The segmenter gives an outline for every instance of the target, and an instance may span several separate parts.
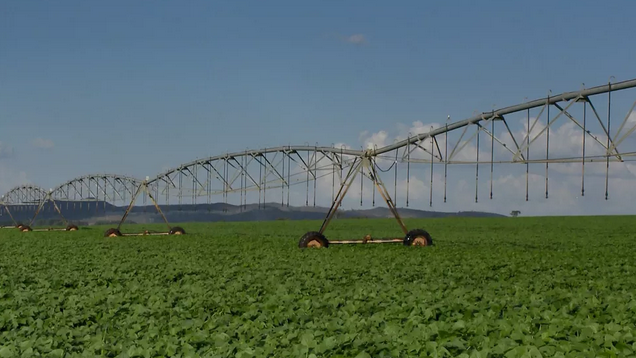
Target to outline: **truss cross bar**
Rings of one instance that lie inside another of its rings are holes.
[[[215,166],[210,161],[206,163],[215,171],[215,172],[223,183],[225,188],[230,188],[228,189],[233,190],[229,183],[226,180],[225,176],[221,174]],[[226,160],[227,163],[230,160]]]
[[[593,103],[588,99],[586,99],[588,103],[589,103],[591,108],[603,131],[608,138],[610,137],[609,133],[605,125],[601,119]]]
[[[611,144],[610,149],[614,149],[630,135],[636,130],[636,124],[625,134],[622,137],[618,138],[618,137],[624,126],[627,122],[632,114],[636,114],[636,112],[634,112],[634,108],[636,107],[636,100],[628,112],[624,120],[617,133],[616,134],[615,139],[619,138],[617,140],[613,141],[612,146]]]
[[[105,186],[100,186],[99,182],[99,178],[98,177],[95,181],[97,188],[99,194],[100,190],[104,195],[104,199],[106,202],[106,199],[113,200],[108,194],[105,189]],[[96,201],[99,201],[99,196],[96,196]]]
[[[295,152],[295,153],[300,159],[307,170],[309,174],[310,174],[313,176],[314,180],[316,179],[316,175],[315,174],[311,169],[311,168],[310,164],[307,163],[298,152]]]
[[[199,181],[196,174],[195,175],[189,167],[184,168],[192,175],[194,181],[198,184],[201,189],[205,190],[205,185]],[[195,192],[197,191],[192,190]]]
[[[94,194],[90,185],[90,179],[88,179],[88,183],[85,183],[84,179],[80,179],[80,183],[83,185],[85,185],[88,191],[90,196],[92,197],[96,197],[98,196]]]
[[[246,175],[252,182],[256,187],[260,189],[260,184],[255,181],[254,179],[245,168],[246,167],[254,160],[254,159],[253,155],[250,160],[245,163],[245,166],[244,166],[238,162],[235,158],[232,158],[235,162],[241,169],[242,173]]]
[[[544,132],[548,130],[563,113],[564,115],[564,109],[566,112],[568,108],[574,104],[577,100],[581,98],[582,97],[578,96],[574,98],[572,98],[567,106],[563,109],[551,120],[548,117],[548,122],[546,126],[531,140],[521,147],[515,155],[513,159],[514,160],[515,159],[520,155],[522,155],[522,150],[526,149],[526,147],[528,147],[538,139]]]
[[[484,132],[487,134],[491,137],[491,139],[499,143],[500,144],[512,154],[515,154],[508,146],[499,139],[496,136],[496,135],[484,127],[481,123],[477,123],[477,127],[478,126],[482,129],[480,130]],[[495,121],[491,122],[494,123],[494,122]]]
[[[564,110],[557,104],[554,105],[560,110],[563,111],[564,115],[567,117],[581,129],[585,131],[586,135],[590,136],[593,139],[598,143],[605,149],[608,150],[607,146],[603,143],[595,136],[593,136],[590,132],[586,130],[586,128],[579,123],[568,111]]]
[[[546,105],[542,106],[542,107],[539,113],[534,120],[532,124],[527,130],[527,132],[522,141],[522,143],[524,142],[528,142],[528,139],[534,128],[541,117],[544,111],[548,106],[547,102]]]
[[[435,156],[440,160],[438,161],[442,162],[444,161],[443,156],[436,137],[433,137],[433,139],[435,143],[435,145],[438,151],[438,156]]]
[[[539,99],[499,109],[495,111],[483,113],[464,120],[449,124],[448,127],[443,126],[435,130],[420,134],[384,147],[377,150],[375,154],[382,154],[404,146],[413,142],[443,133],[447,130],[454,130],[491,117],[501,116],[517,112],[542,106],[547,103],[552,104],[563,101],[567,101],[581,97],[599,94],[606,93],[610,90],[615,91],[629,88],[636,87],[636,79],[594,87],[580,91],[562,93],[562,94],[546,98]]]
[[[468,126],[465,126],[460,137],[451,151],[450,155],[447,155],[447,161],[448,161],[453,158],[456,151],[464,136],[468,129]]]
[[[514,144],[517,150],[517,151],[513,157],[513,161],[515,161],[517,157],[517,156],[521,156],[522,161],[526,161],[526,159],[522,152],[523,148],[519,146],[517,141],[507,122],[505,118],[502,117],[502,120],[505,126],[508,133],[513,141]]]
[[[472,140],[474,138],[478,135],[479,131],[479,125],[478,127],[477,125],[478,129],[475,133],[471,135],[469,139],[464,142],[457,150],[456,152],[452,152],[450,156],[449,160],[453,160],[452,159],[456,153],[457,154],[463,150]]]

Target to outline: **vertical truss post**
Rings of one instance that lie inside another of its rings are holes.
[[[259,163],[263,168],[264,166],[263,183],[262,182],[263,190],[263,208],[266,209],[266,192],[267,184],[268,168],[265,163],[267,162],[267,158],[266,157],[267,153],[263,151],[262,156],[264,160],[264,162],[263,163]]]
[[[430,167],[430,179],[429,198],[429,206],[432,207],[432,203],[433,185],[433,173],[434,169],[433,164],[433,147],[434,141],[432,136],[431,139],[431,155],[430,162],[431,160]],[[432,126],[431,129],[432,131]]]
[[[492,132],[491,139],[491,153],[490,174],[490,198],[492,201],[493,197],[493,179],[494,159],[494,139],[495,135],[494,126],[495,120],[491,118],[491,134]]]
[[[585,192],[584,188],[585,180],[585,168],[586,146],[586,138],[587,134],[586,125],[586,116],[587,100],[584,101],[583,123],[583,127],[582,150],[582,166],[581,189],[581,195],[583,198]]]
[[[410,176],[410,152],[411,152],[410,148],[410,144],[407,144],[406,148],[407,150],[407,177],[406,196],[406,207],[409,207],[409,196]],[[410,143],[410,132],[409,134],[409,138],[408,139]]]
[[[309,195],[309,184],[310,164],[310,160],[309,153],[307,150],[307,162],[303,164],[305,164],[306,174],[306,206],[310,206],[308,205]]]
[[[530,141],[529,143],[530,137],[530,109],[528,109],[527,112],[527,122],[526,155],[526,190],[525,201],[529,201],[529,159]]]
[[[375,207],[375,198],[376,188],[374,187],[372,187],[372,207]],[[374,144],[374,149],[377,150],[377,145]]]
[[[478,184],[479,166],[480,136],[480,132],[481,126],[477,126],[477,134],[476,139],[477,145],[476,143],[477,148],[476,153],[476,178],[475,184],[476,182],[475,193],[475,203],[479,202],[478,201]]]
[[[283,161],[282,159],[283,165],[283,175],[281,175],[280,194],[280,206],[281,208],[285,206],[285,179],[283,179],[285,176],[285,152],[283,149]]]
[[[287,207],[289,207],[290,203],[290,183],[291,163],[291,157],[288,152],[287,156],[288,164],[288,169],[287,167],[288,172],[287,187]],[[288,147],[288,151],[291,149],[289,145]]]
[[[548,170],[549,162],[548,164],[549,158],[549,145],[550,123],[550,97],[551,91],[549,91],[547,98],[547,113],[546,124],[547,128],[546,139],[546,152],[545,175],[545,198],[548,199],[548,174],[549,176]]]
[[[450,116],[448,116],[447,119],[445,126],[445,144],[444,165],[444,203],[448,202],[447,201],[447,176],[448,154],[448,121],[450,120]]]
[[[313,205],[315,208],[316,204],[316,198],[317,180],[317,175],[318,177],[317,171],[318,153],[317,146],[317,142],[314,148],[314,179],[313,198]]]
[[[360,205],[362,208],[363,204],[363,189],[364,179],[364,175],[361,175],[360,178]]]
[[[397,191],[398,173],[398,151],[396,148],[395,154],[396,152],[394,164],[395,165],[394,174],[394,197],[397,201]]]
[[[609,157],[610,151],[609,151],[611,139],[610,139],[611,109],[611,80],[608,84],[608,106],[607,129],[607,146],[608,150],[606,154],[606,166],[605,189],[605,200],[608,200],[608,194],[609,172]]]

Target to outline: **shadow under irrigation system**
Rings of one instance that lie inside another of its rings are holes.
[[[464,120],[453,122],[384,147],[365,150],[311,146],[286,146],[232,153],[197,160],[159,174],[156,178],[143,180],[117,175],[92,175],[74,179],[49,192],[33,189],[28,193],[12,193],[3,205],[8,214],[10,204],[23,202],[27,199],[39,205],[32,223],[45,202],[52,202],[57,212],[62,215],[53,198],[71,200],[72,192],[84,198],[89,192],[91,198],[98,198],[101,193],[105,202],[120,199],[128,203],[126,196],[130,193],[130,201],[118,225],[109,229],[103,235],[107,237],[153,235],[183,235],[186,231],[181,227],[171,226],[157,201],[161,191],[168,205],[171,191],[177,190],[180,204],[184,193],[190,192],[193,204],[202,193],[207,194],[209,205],[211,195],[223,194],[227,204],[228,193],[240,193],[241,210],[247,206],[247,191],[258,191],[260,208],[261,194],[265,204],[266,189],[280,188],[282,205],[286,188],[288,207],[292,177],[307,176],[296,181],[307,185],[307,205],[309,201],[309,182],[312,177],[314,185],[314,207],[317,179],[326,177],[320,172],[326,172],[332,176],[332,202],[319,229],[303,234],[298,243],[299,248],[326,248],[332,245],[350,244],[400,243],[406,246],[429,246],[434,243],[430,233],[421,228],[408,229],[400,215],[394,201],[381,178],[379,172],[388,172],[378,167],[378,160],[392,161],[395,168],[395,181],[397,186],[397,163],[402,162],[407,164],[407,207],[410,163],[431,163],[431,206],[433,189],[433,163],[444,165],[444,203],[446,199],[447,166],[453,164],[476,164],[476,186],[480,164],[490,164],[491,200],[493,164],[526,164],[526,201],[528,197],[529,163],[545,163],[545,196],[548,197],[548,164],[553,163],[582,163],[584,172],[585,162],[606,162],[606,201],[608,197],[609,162],[634,161],[636,150],[619,152],[618,145],[636,130],[636,124],[628,121],[636,105],[635,101],[613,138],[610,134],[612,101],[611,93],[636,87],[636,79],[563,93],[479,114]],[[369,179],[373,184],[374,206],[376,189],[401,228],[402,236],[389,238],[374,238],[369,235],[357,240],[327,239],[325,232],[357,177]],[[549,139],[550,129],[559,117],[572,121],[583,133],[583,154],[576,157],[549,157]],[[142,194],[150,199],[157,212],[167,227],[167,231],[158,232],[122,233],[121,228],[131,212],[138,197]],[[528,130],[522,140],[518,140],[510,129],[506,115],[526,113]],[[454,160],[454,155],[476,136],[476,160]],[[588,105],[608,140],[604,143],[591,133],[586,119]],[[530,147],[543,133],[547,134],[545,158],[530,159]],[[481,132],[490,137],[491,156],[489,161],[479,160],[479,136]],[[607,122],[603,123],[591,97],[607,93]],[[495,122],[502,123],[515,146],[507,145],[495,135]],[[494,160],[495,142],[513,155],[512,160]],[[449,155],[448,148],[448,133],[464,128],[461,136]],[[600,145],[605,154],[591,156],[585,152],[587,137],[595,145]],[[545,127],[531,140],[531,132],[544,112],[548,114]],[[570,112],[576,102],[583,105],[582,123]],[[419,148],[431,158],[416,158],[411,154]],[[473,136],[460,144],[469,127],[475,129]],[[530,123],[530,109],[540,110],[538,116]],[[302,169],[301,173],[291,173],[292,161]],[[212,189],[213,180],[218,180],[223,189]],[[443,154],[438,141],[441,135],[446,147]],[[557,116],[550,117],[550,108],[557,108]],[[431,142],[429,149],[422,146],[426,139]],[[191,181],[192,188],[183,182],[184,178]],[[258,179],[252,169],[255,164],[258,170]],[[335,185],[336,174],[340,179],[340,185]],[[624,128],[628,132],[618,136]],[[300,153],[307,154],[307,161]],[[628,123],[634,127],[627,130]],[[327,163],[318,165],[324,159]],[[268,182],[276,185],[268,187]],[[274,178],[269,182],[268,175]],[[563,106],[558,102],[567,102]],[[388,155],[395,150],[395,155]]]

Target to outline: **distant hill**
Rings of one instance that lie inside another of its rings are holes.
[[[260,221],[283,220],[322,220],[330,208],[325,207],[301,206],[283,206],[279,203],[251,204],[244,206],[222,203],[210,203],[212,204],[161,205],[161,209],[170,222],[203,222],[226,221]],[[119,222],[126,208],[103,202],[58,202],[58,206],[67,220],[83,225],[106,224]],[[485,212],[468,211],[464,212],[448,212],[430,211],[406,208],[398,208],[400,215],[404,218],[480,217],[507,217],[500,214]],[[369,209],[338,211],[337,218],[391,218],[392,214],[387,207],[377,207]],[[161,218],[153,205],[135,206],[128,217],[127,222],[147,223],[162,222]],[[47,203],[38,216],[37,222],[57,221],[59,216],[51,203]],[[15,208],[12,212],[17,221],[28,221],[34,215],[34,210],[19,210]],[[0,217],[0,222],[6,223],[10,220],[6,214]]]

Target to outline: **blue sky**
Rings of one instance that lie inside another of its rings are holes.
[[[401,2],[395,3],[374,1],[260,2],[161,1],[54,2],[0,1],[0,191],[26,180],[49,188],[81,174],[109,172],[145,177],[194,159],[243,149],[306,143],[363,145],[359,139],[362,132],[394,131],[398,124],[441,122],[449,115],[458,120],[491,109],[545,96],[550,88],[553,93],[606,83],[612,75],[618,81],[635,78],[636,47],[633,42],[635,5],[633,1],[522,2],[504,1]]]

